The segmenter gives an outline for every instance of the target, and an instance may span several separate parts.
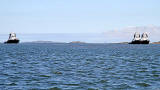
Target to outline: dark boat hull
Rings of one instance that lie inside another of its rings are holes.
[[[19,40],[8,40],[8,41],[4,43],[6,44],[15,44],[19,43]]]
[[[141,41],[137,40],[135,41],[133,41],[128,44],[141,44]]]
[[[142,41],[140,41],[136,40],[138,41],[133,41],[128,44],[149,44],[149,41],[148,40]]]
[[[141,41],[141,44],[149,44],[149,41],[147,40],[143,41]]]

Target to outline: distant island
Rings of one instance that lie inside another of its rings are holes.
[[[86,42],[77,41],[73,41],[69,43],[83,43],[84,44]]]
[[[121,42],[119,43],[115,43],[118,44],[128,44],[130,42]]]
[[[160,44],[160,41],[156,42],[152,42],[152,44]]]
[[[22,42],[25,43],[66,43],[64,42],[59,42],[47,41],[32,41],[30,42]]]
[[[48,41],[32,41],[30,42],[22,42],[25,43],[67,43],[65,42],[60,42]],[[73,41],[71,42],[68,43],[85,43],[87,42],[75,41]]]

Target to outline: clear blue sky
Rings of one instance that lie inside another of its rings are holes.
[[[9,32],[24,33],[98,33],[105,32],[108,30],[117,29],[129,26],[141,26],[153,24],[154,25],[159,25],[160,23],[160,0],[0,0],[0,33],[3,34],[8,34]]]

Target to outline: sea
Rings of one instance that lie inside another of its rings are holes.
[[[142,45],[116,44],[93,44],[55,43],[22,43],[18,44],[0,44],[0,90],[160,90],[160,45],[156,44]]]

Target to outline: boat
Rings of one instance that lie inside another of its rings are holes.
[[[14,33],[10,33],[9,35],[9,39],[5,42],[3,43],[8,44],[16,44],[20,42],[20,41],[17,37],[16,39],[16,34]]]
[[[134,35],[134,39],[132,40],[133,41],[128,44],[149,44],[149,42],[150,42],[148,38],[148,34],[147,33],[143,33],[140,37],[140,35],[137,31]]]

